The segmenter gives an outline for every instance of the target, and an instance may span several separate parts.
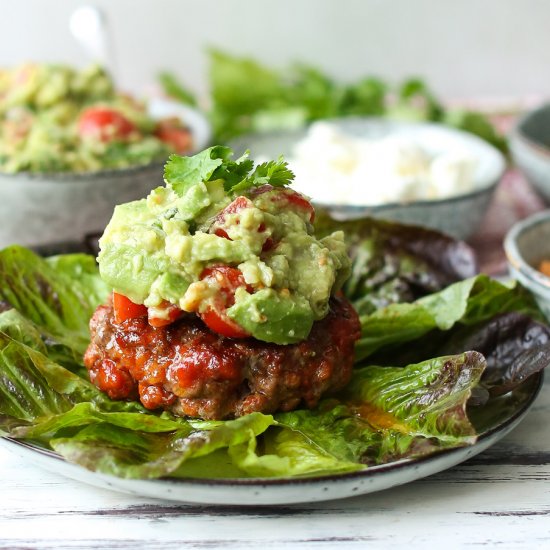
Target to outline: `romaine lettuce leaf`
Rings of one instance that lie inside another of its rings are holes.
[[[476,441],[476,433],[466,414],[466,405],[472,390],[477,384],[485,367],[485,360],[480,353],[468,352],[460,355],[442,357],[404,368],[370,366],[356,370],[349,385],[338,397],[338,403],[326,401],[315,411],[297,411],[276,415],[278,422],[301,432],[318,446],[344,462],[368,464],[379,464],[399,459],[416,457],[448,447],[464,446]]]
[[[88,322],[96,307],[107,299],[108,290],[99,277],[94,258],[83,254],[77,254],[44,260],[29,250],[19,246],[12,246],[0,251],[0,312],[14,308],[40,328],[44,335],[74,351],[75,360],[80,360],[89,342]]]
[[[183,420],[174,423],[177,428],[166,431],[148,431],[141,429],[135,419],[129,414],[127,422],[118,414],[115,422],[91,423],[70,437],[55,437],[50,440],[51,447],[67,459],[91,470],[126,478],[154,478],[169,475],[177,471],[179,476],[185,476],[185,461],[198,458],[226,448],[230,452],[233,447],[248,443],[255,439],[274,423],[272,416],[254,413],[238,419],[224,422],[207,431],[192,431],[188,423]],[[209,470],[205,467],[202,473],[204,477],[209,477]],[[195,460],[194,468],[195,476],[199,465]]]

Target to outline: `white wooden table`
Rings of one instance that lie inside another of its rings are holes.
[[[476,458],[445,472],[408,485],[375,494],[319,504],[256,508],[240,507],[209,507],[142,499],[94,488],[42,470],[0,448],[0,548],[23,548],[180,549],[253,548],[272,549],[395,547],[435,548],[477,547],[484,544],[503,548],[550,548],[550,375],[541,394],[522,424],[504,440]]]

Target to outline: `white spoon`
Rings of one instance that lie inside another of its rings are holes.
[[[98,8],[90,5],[84,5],[77,8],[72,14],[69,21],[69,27],[72,35],[82,47],[89,57],[109,70],[110,74],[114,77],[115,73],[115,58],[108,30],[107,16]]]

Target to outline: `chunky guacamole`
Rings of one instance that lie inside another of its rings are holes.
[[[313,227],[314,211],[307,198],[286,187],[294,178],[283,159],[255,166],[246,155],[234,162],[230,148],[216,146],[191,157],[171,156],[165,167],[165,186],[153,190],[147,198],[118,206],[100,241],[99,267],[102,278],[119,295],[147,308],[150,321],[158,326],[186,312],[196,312],[209,327],[223,335],[232,337],[251,336],[259,340],[281,344],[295,343],[307,337],[314,321],[322,319],[328,313],[329,299],[340,287],[349,274],[350,264],[342,231],[320,239],[315,238]]]
[[[163,160],[172,152],[188,152],[191,147],[191,137],[188,130],[178,120],[156,121],[147,115],[145,105],[128,96],[117,92],[108,74],[97,64],[80,71],[61,65],[26,63],[13,69],[0,71],[0,171],[12,173],[24,171],[37,172],[77,172],[124,167],[149,163],[155,160]]]

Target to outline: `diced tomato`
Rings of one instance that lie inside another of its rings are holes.
[[[178,119],[166,119],[159,122],[156,129],[155,134],[160,140],[168,144],[178,153],[184,153],[189,151],[192,147],[192,135],[188,128],[183,127]]]
[[[246,208],[249,208],[253,206],[253,204],[251,200],[243,196],[240,196],[235,199],[216,216],[215,223],[222,223],[225,221],[227,214],[234,214]]]
[[[228,234],[225,230],[221,228],[217,228],[214,232],[214,234],[220,237],[224,238],[228,240],[231,240]]]
[[[119,324],[127,320],[147,316],[147,310],[146,306],[140,304],[136,304],[124,295],[114,292],[112,296],[115,322]]]
[[[315,217],[315,211],[309,200],[301,194],[291,189],[286,188],[279,190],[281,191],[273,196],[273,201],[285,201],[290,205],[296,207],[309,213],[309,221],[313,224]],[[276,188],[268,184],[266,184],[252,190],[250,195],[257,196],[269,192],[274,191]]]
[[[200,314],[202,321],[207,325],[209,329],[216,333],[229,338],[245,338],[250,335],[236,323],[223,313],[211,308]]]
[[[315,219],[315,211],[311,203],[304,196],[297,192],[294,191],[288,192],[283,195],[289,203],[299,209],[304,211],[309,212],[309,220],[312,224]]]
[[[236,213],[245,208],[252,206],[253,204],[250,200],[243,196],[239,196],[222,211],[216,218],[213,225],[224,223],[226,215]],[[216,227],[214,230],[214,234],[225,239],[232,240],[229,236],[226,230],[220,227]],[[262,247],[262,252],[266,252],[274,247],[274,241],[268,236]],[[261,223],[257,230],[261,233],[266,230],[265,224]]]
[[[182,310],[175,305],[167,301],[163,301],[156,309],[163,309],[165,314],[163,317],[154,317],[152,311],[148,309],[148,321],[150,325],[156,328],[166,326],[172,323],[182,316]]]
[[[98,107],[90,107],[83,111],[79,118],[78,127],[79,135],[84,138],[92,138],[104,142],[108,142],[116,140],[124,140],[128,138],[130,134],[136,131],[136,126],[118,111],[110,108],[97,106]]]
[[[223,225],[226,219],[226,216],[230,214],[234,214],[245,208],[250,207],[253,205],[250,200],[243,196],[239,196],[234,200],[215,217],[213,224],[214,230],[214,234],[221,237],[231,240],[228,234],[225,229],[217,226],[219,225]]]
[[[228,300],[228,306],[233,304],[232,300],[235,292],[239,287],[245,287],[250,293],[253,290],[247,285],[241,272],[238,268],[225,265],[216,265],[204,269],[200,276],[200,280],[214,279],[219,287],[221,292],[225,294]]]
[[[201,280],[213,279],[213,282],[219,287],[220,291],[218,297],[213,306],[199,314],[204,323],[214,332],[226,337],[235,338],[244,338],[250,335],[244,329],[227,316],[226,310],[234,304],[234,295],[237,289],[241,287],[246,287],[247,291],[252,292],[251,286],[247,285],[240,270],[229,266],[221,265],[209,267],[204,269],[201,275]]]

